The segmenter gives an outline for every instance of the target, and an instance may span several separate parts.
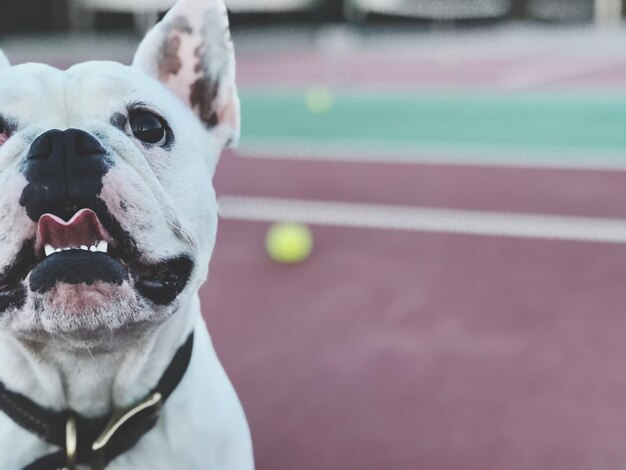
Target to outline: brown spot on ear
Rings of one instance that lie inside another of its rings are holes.
[[[158,68],[159,76],[160,80],[166,80],[171,75],[176,75],[182,67],[182,63],[178,54],[180,48],[181,40],[179,36],[175,35],[166,38],[163,42],[159,51]]]
[[[194,67],[194,71],[197,73],[202,73],[203,69],[203,59],[204,45],[199,45],[201,46],[197,46],[194,50],[194,57],[197,59],[196,63]]]
[[[165,38],[161,45],[158,55],[158,71],[160,80],[166,80],[171,75],[177,75],[182,67],[182,62],[179,56],[179,52],[181,43],[181,34],[192,34],[193,30],[190,25],[187,19],[181,16],[174,18],[166,24],[164,33]]]
[[[218,83],[207,77],[200,77],[190,86],[190,103],[193,109],[197,109],[198,115],[208,128],[211,128],[218,124],[218,119],[216,111],[213,108],[213,103],[217,96],[218,88]]]

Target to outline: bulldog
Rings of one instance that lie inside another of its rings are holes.
[[[180,0],[141,42],[131,66],[110,62],[86,62],[62,71],[40,63],[11,66],[3,54],[0,59],[0,323],[0,468],[5,470],[32,469],[181,469],[248,470],[254,468],[250,435],[242,407],[216,355],[202,317],[198,291],[207,274],[216,235],[218,213],[212,178],[221,150],[237,141],[240,126],[239,102],[235,82],[235,61],[224,0]]]

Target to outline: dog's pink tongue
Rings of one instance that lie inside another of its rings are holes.
[[[91,246],[102,240],[108,241],[110,237],[100,222],[95,212],[89,209],[81,209],[67,222],[56,216],[48,213],[41,216],[38,222],[36,242],[36,249],[41,250],[46,245],[50,245],[54,248],[77,248],[82,245],[87,246]]]

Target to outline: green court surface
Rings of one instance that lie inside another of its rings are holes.
[[[242,96],[244,151],[265,144],[275,147],[304,143],[322,150],[334,150],[341,146],[358,152],[369,149],[396,151],[463,151],[470,159],[493,158],[494,151],[501,158],[519,152],[531,163],[548,155],[564,163],[626,167],[626,135],[623,124],[626,120],[626,96],[589,94],[446,94],[382,94],[341,92],[333,95],[332,105],[327,112],[315,112],[308,110],[305,92],[243,92]]]

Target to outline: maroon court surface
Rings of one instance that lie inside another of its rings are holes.
[[[204,310],[219,353],[240,394],[251,423],[259,469],[557,469],[622,468],[626,460],[626,314],[626,246],[602,244],[320,227],[313,227],[316,244],[313,258],[296,267],[276,266],[262,251],[266,224],[222,220],[208,284],[203,291]],[[422,167],[425,182],[411,172],[415,186],[387,185],[383,193],[366,178],[360,180],[363,201],[373,197],[403,203],[426,201],[433,206],[580,214],[597,213],[624,217],[624,209],[614,202],[625,191],[626,175],[568,171],[520,170]],[[253,162],[247,165],[231,155],[222,162],[216,188],[229,194],[292,196],[293,188],[272,180]],[[315,195],[315,184],[304,185],[302,197],[341,197],[341,180],[326,191]],[[580,202],[571,196],[579,184],[598,186],[590,200]],[[305,163],[286,164],[293,178],[302,164],[302,181],[309,181],[315,170]],[[343,200],[354,200],[358,185],[352,179],[344,185]],[[354,173],[385,174],[365,166]],[[529,191],[545,196],[544,206],[529,195]],[[268,170],[282,162],[267,161]]]

